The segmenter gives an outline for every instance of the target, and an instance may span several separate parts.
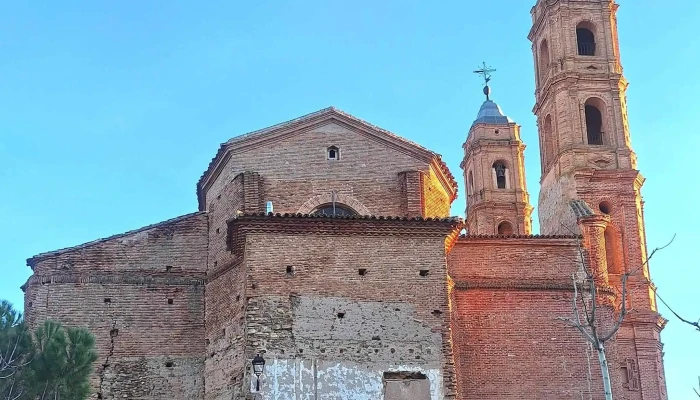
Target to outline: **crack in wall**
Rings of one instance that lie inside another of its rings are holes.
[[[103,388],[105,376],[107,369],[110,365],[110,359],[113,355],[115,346],[115,339],[118,334],[118,330],[116,328],[116,317],[112,317],[112,324],[111,328],[109,332],[110,338],[110,348],[108,353],[102,366],[102,370],[100,373],[100,381],[99,386],[98,399],[104,398],[103,394],[104,388]]]

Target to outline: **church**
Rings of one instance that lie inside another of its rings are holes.
[[[536,73],[535,107],[538,126],[541,170],[538,204],[540,234],[532,234],[532,204],[526,183],[520,127],[491,99],[489,88],[464,141],[460,177],[456,178],[436,152],[333,107],[233,138],[222,144],[196,185],[199,210],[166,221],[77,246],[35,255],[26,261],[33,273],[24,286],[26,321],[33,326],[48,318],[88,329],[95,335],[99,356],[91,380],[93,399],[468,400],[548,399],[555,400],[604,399],[603,384],[597,353],[579,331],[562,320],[573,317],[577,280],[594,270],[600,303],[597,319],[602,326],[612,326],[627,309],[616,334],[605,344],[611,389],[616,399],[655,400],[667,399],[660,334],[666,322],[658,313],[649,273],[641,192],[643,181],[631,143],[616,21],[617,5],[611,0],[538,0],[532,11],[531,41]],[[458,180],[466,199],[464,219],[449,215],[458,191]]]

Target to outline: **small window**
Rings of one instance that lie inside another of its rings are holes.
[[[512,225],[508,222],[506,221],[502,221],[498,226],[498,234],[501,235],[512,235],[513,233],[513,229]]]
[[[585,56],[594,56],[596,52],[596,45],[595,36],[593,32],[595,27],[589,22],[585,21],[577,25],[576,32],[577,39],[578,55]]]
[[[340,158],[340,152],[338,147],[334,146],[331,146],[327,148],[327,159],[330,160],[339,160]]]
[[[495,172],[496,178],[497,188],[500,189],[505,189],[506,187],[506,167],[504,163],[499,161],[493,164],[493,168]]]

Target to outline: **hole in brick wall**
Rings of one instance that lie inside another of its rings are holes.
[[[286,267],[286,274],[290,276],[295,274],[295,268],[293,266],[289,265],[287,266]]]
[[[257,287],[257,286],[254,282],[251,286],[252,289],[256,289]]]
[[[221,233],[220,232],[220,228],[217,228],[216,231],[217,234]]]
[[[419,275],[420,273],[420,276],[424,277],[428,275],[429,274],[429,270],[425,269],[421,270],[420,269]]]
[[[612,207],[610,203],[606,201],[604,201],[599,204],[599,208],[602,213],[606,214],[610,214]]]
[[[327,351],[325,349],[321,349],[320,351],[321,353],[325,353]]]
[[[379,349],[374,349],[374,352],[377,353],[379,352]]]
[[[219,195],[221,194],[217,195],[217,200],[220,200],[221,199],[221,195]]]
[[[413,354],[414,353],[414,349],[409,349],[409,354]]]
[[[172,299],[168,299],[167,302],[170,306],[171,305],[174,303],[174,300]]]
[[[374,336],[373,335],[372,340],[380,340],[380,337],[378,336]]]
[[[442,311],[438,310],[434,310],[430,313],[436,316],[438,316],[442,314]]]
[[[499,130],[497,128],[494,132],[496,132],[494,133],[498,135],[499,134]]]
[[[210,344],[210,340],[209,339],[205,339],[205,345],[209,345]]]
[[[104,303],[111,303],[111,298],[104,298]]]
[[[119,333],[119,330],[115,328],[110,330],[110,337],[117,337]]]
[[[97,399],[102,399],[102,393],[97,393]]]
[[[394,348],[391,348],[390,351],[393,355],[396,351]]]
[[[214,261],[213,264],[214,268],[215,267],[218,265],[218,261]]]
[[[165,363],[165,366],[168,368],[172,368],[174,365],[174,363],[170,361],[169,361]]]
[[[280,353],[283,354],[285,353],[284,349],[280,349]]]
[[[29,301],[31,302],[28,302],[28,307],[32,307],[33,303],[34,302]]]
[[[301,353],[299,354],[303,353],[303,349],[298,349],[298,353]]]
[[[166,268],[166,272],[171,272],[172,270],[172,266],[168,265],[164,268]]]
[[[341,354],[345,352],[345,349],[341,349],[343,348],[339,349],[339,351]]]
[[[358,269],[358,274],[361,276],[365,276],[367,273],[367,269],[363,268],[359,268],[361,269]]]
[[[338,314],[337,312],[337,316],[339,319],[343,319],[345,315],[345,313],[343,312],[339,312]]]
[[[235,299],[237,302],[240,301],[240,295],[237,295]]]

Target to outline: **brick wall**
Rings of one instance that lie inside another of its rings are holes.
[[[430,160],[422,160],[412,155],[370,138],[358,131],[335,123],[329,123],[321,127],[299,132],[281,141],[271,141],[252,147],[244,147],[234,152],[218,177],[205,194],[208,206],[220,196],[225,185],[238,174],[245,171],[254,171],[259,174],[261,181],[261,204],[271,200],[277,213],[295,213],[300,211],[308,200],[316,196],[327,195],[329,200],[332,191],[355,199],[374,215],[400,216],[406,214],[405,198],[400,195],[405,188],[400,184],[399,173],[407,171],[420,171],[430,175]],[[337,146],[340,150],[340,160],[327,160],[326,149],[330,146]]]
[[[245,172],[237,175],[224,185],[219,195],[210,202],[208,213],[209,221],[208,276],[206,290],[206,360],[205,364],[206,384],[206,399],[227,399],[236,398],[241,390],[245,360],[243,352],[244,344],[245,284],[245,275],[240,262],[241,254],[234,254],[228,249],[227,240],[228,231],[227,221],[241,212],[248,210],[254,213],[260,205],[260,179],[257,173]]]
[[[375,388],[381,388],[382,371],[396,370],[423,371],[433,379],[434,399],[452,398],[452,361],[449,332],[444,236],[452,229],[450,222],[426,231],[417,225],[430,223],[391,220],[379,221],[309,218],[258,217],[264,220],[232,222],[244,234],[247,303],[246,324],[247,339],[246,356],[251,357],[264,350],[266,359],[273,360],[277,373],[266,374],[265,390],[279,390],[273,395],[284,396],[286,392],[305,388],[310,384],[300,371],[307,367],[321,368],[314,389],[327,396],[365,395],[375,399]],[[299,376],[298,380],[280,381],[285,376]],[[416,250],[407,253],[404,248]]]
[[[579,257],[575,238],[487,238],[467,237],[458,240],[448,257],[449,274],[454,281],[454,288],[451,293],[452,330],[460,399],[514,399],[531,398],[572,399],[589,398],[588,362],[590,358],[592,399],[602,399],[602,382],[596,353],[591,352],[581,334],[557,318],[572,318],[572,292],[571,275],[579,270],[575,261]],[[622,387],[622,378],[617,344],[609,341],[607,351],[616,397],[625,398],[632,392]],[[604,326],[610,326],[613,320],[612,307],[601,307],[598,318]]]
[[[36,256],[27,261],[35,271],[25,286],[25,310],[27,322],[33,327],[47,319],[56,320],[70,326],[81,326],[90,330],[95,337],[99,356],[91,382],[94,393],[101,393],[103,399],[153,397],[179,399],[202,398],[204,388],[203,364],[204,346],[204,272],[206,267],[207,217],[202,213],[197,213],[78,247]]]
[[[433,168],[430,168],[427,174],[424,174],[423,179],[423,198],[424,208],[422,216],[425,217],[446,217],[450,215],[451,201],[450,196],[441,182]]]

